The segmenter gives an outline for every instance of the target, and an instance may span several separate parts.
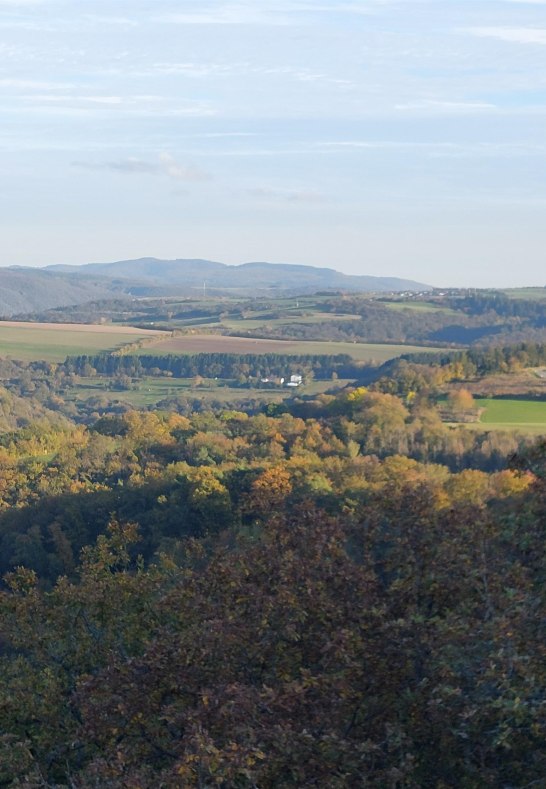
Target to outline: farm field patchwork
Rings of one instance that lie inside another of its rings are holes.
[[[0,321],[0,356],[8,356],[17,360],[28,361],[41,360],[53,362],[63,362],[68,355],[89,354],[116,349],[146,337],[162,338],[165,334],[158,331],[115,325],[62,324],[50,323],[26,323],[10,321]]]

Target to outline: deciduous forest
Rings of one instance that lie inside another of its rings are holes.
[[[295,394],[290,400],[241,410],[228,406],[190,410],[173,400],[162,408],[135,409],[113,405],[101,413],[71,412],[66,396],[73,376],[118,374],[107,367],[134,359],[123,355],[77,360],[58,365],[4,361],[0,445],[0,568],[4,577],[0,600],[0,780],[4,786],[51,787],[454,787],[540,786],[545,770],[544,550],[546,447],[540,436],[466,423],[477,407],[467,384],[499,372],[509,375],[544,362],[542,345],[396,360],[372,371],[371,381],[318,396]],[[191,361],[200,372],[250,375],[258,359],[216,356]],[[308,361],[310,371],[317,360],[261,359],[258,374]]]

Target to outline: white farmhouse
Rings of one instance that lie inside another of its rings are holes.
[[[290,381],[286,383],[286,386],[291,387],[297,387],[303,384],[303,379],[301,375],[291,375],[290,380]]]

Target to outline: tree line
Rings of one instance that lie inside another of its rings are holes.
[[[441,370],[443,380],[461,380],[495,374],[514,373],[529,368],[546,366],[546,343],[522,342],[501,347],[473,348],[461,351],[449,351],[437,353],[417,353],[405,354],[396,359],[390,360],[374,370],[370,369],[365,371],[364,378],[370,382],[374,380],[396,380],[400,374],[406,373],[409,367],[427,368],[432,371]]]
[[[82,375],[97,373],[103,375],[114,376],[122,374],[137,377],[156,371],[160,374],[168,374],[176,378],[191,378],[197,376],[212,378],[236,379],[242,377],[260,378],[274,376],[278,378],[294,373],[312,372],[317,379],[329,380],[334,372],[340,377],[351,377],[361,370],[362,365],[352,359],[349,354],[319,355],[305,354],[299,355],[270,353],[264,354],[206,353],[191,355],[174,354],[158,355],[145,354],[132,356],[107,353],[92,355],[84,355],[67,358],[64,366],[67,371]]]

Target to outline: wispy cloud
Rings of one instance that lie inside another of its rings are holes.
[[[286,0],[282,2],[261,2],[260,4],[247,2],[229,3],[214,6],[210,5],[195,11],[168,13],[155,17],[155,21],[187,25],[232,25],[283,26],[306,23],[313,17],[320,15],[327,17],[332,14],[371,15],[383,6],[395,4],[401,0],[368,0],[358,3],[317,4],[316,2],[294,2],[294,0]]]
[[[145,174],[156,175],[160,173],[160,169],[159,165],[133,158],[129,158],[123,160],[113,161],[102,163],[95,163],[75,162],[74,165],[85,169],[98,170],[110,170],[124,174]]]
[[[9,78],[0,78],[0,88],[4,88],[20,90],[54,91],[64,91],[73,89],[74,85],[70,83],[51,82],[27,79]]]
[[[124,103],[127,103],[127,99],[121,96],[85,96],[71,95],[65,96],[42,94],[40,95],[27,95],[23,97],[25,101],[34,103],[37,102],[57,103],[84,104],[88,103],[93,104],[109,106],[120,106]]]
[[[99,15],[97,14],[87,14],[82,18],[92,24],[101,25],[106,25],[132,28],[139,27],[139,21],[130,17],[122,17],[106,14]]]
[[[260,8],[256,3],[237,3],[202,8],[198,11],[166,14],[157,16],[155,21],[184,25],[264,25],[283,26],[292,24],[293,18],[282,8]]]
[[[154,75],[196,77],[194,78],[230,76],[247,68],[248,64],[225,64],[209,62],[189,62],[185,63],[181,62],[161,62],[155,64],[146,70],[140,72],[143,76]]]
[[[7,6],[12,7],[37,6],[42,4],[45,0],[0,0],[0,7]]]
[[[320,192],[312,189],[302,188],[292,188],[282,189],[271,187],[256,187],[247,190],[247,194],[254,199],[266,202],[271,202],[313,204],[323,203],[326,197]]]
[[[291,66],[276,66],[267,68],[253,69],[254,73],[261,74],[268,76],[285,76],[289,78],[300,82],[311,83],[333,84],[340,88],[353,87],[355,83],[351,80],[334,77],[324,72],[303,68],[295,68]]]
[[[262,0],[259,5],[253,2],[226,3],[206,6],[195,11],[165,14],[156,17],[157,21],[168,21],[183,24],[283,25],[298,24],[312,16],[337,14],[342,15],[346,14],[368,16],[387,6],[399,5],[402,0],[361,0],[360,2],[346,3],[341,2],[320,4],[312,0],[308,2],[297,2],[297,0]],[[428,2],[431,0],[420,0],[420,2]]]
[[[81,13],[76,16],[58,13],[54,14],[50,12],[47,16],[39,11],[51,4],[51,0],[47,4],[45,0],[0,0],[0,10],[4,9],[6,13],[0,19],[0,28],[19,30],[77,34],[82,31],[102,30],[107,28],[134,29],[140,27],[140,21],[134,18],[125,16],[116,16],[112,14],[87,14]],[[35,12],[30,14],[31,9]]]
[[[353,81],[336,77],[322,71],[288,65],[280,66],[264,66],[249,62],[220,63],[203,61],[205,62],[159,62],[137,72],[137,76],[177,76],[200,79],[212,79],[247,76],[252,75],[272,78],[283,77],[300,82],[323,84],[331,84],[341,88],[354,87]]]
[[[210,174],[196,167],[181,165],[170,153],[162,152],[159,158],[159,167],[161,172],[171,178],[182,181],[205,181],[211,178]]]
[[[413,112],[421,112],[431,114],[468,114],[488,112],[493,111],[497,109],[496,105],[484,102],[450,101],[446,100],[420,100],[418,101],[395,105],[396,111]]]
[[[148,161],[132,157],[124,159],[103,162],[73,161],[72,166],[82,169],[98,171],[110,171],[125,175],[140,175],[163,176],[179,182],[203,182],[211,179],[210,173],[194,166],[180,164],[169,152],[162,152],[159,156],[157,161]]]
[[[221,132],[209,132],[197,136],[207,138],[213,139],[218,138],[246,138],[259,136],[257,132],[241,131],[223,131]]]
[[[216,115],[218,111],[209,102],[196,100],[183,103],[175,97],[154,94],[132,95],[110,95],[61,93],[60,88],[54,90],[48,83],[41,88],[50,92],[36,93],[22,93],[13,97],[10,93],[11,103],[2,107],[2,111],[14,114],[20,113],[77,115],[93,113],[116,113],[122,115],[139,117],[206,118]],[[16,81],[10,81],[6,85],[16,87]]]
[[[477,27],[465,28],[463,32],[466,32],[474,36],[482,38],[491,38],[512,43],[546,45],[546,28],[522,27],[501,27],[493,26],[491,27]]]
[[[525,143],[494,143],[489,141],[485,142],[463,143],[457,142],[376,140],[339,140],[337,141],[325,141],[317,144],[317,148],[322,152],[339,153],[344,151],[351,155],[357,151],[374,153],[378,151],[395,154],[407,152],[437,158],[466,158],[473,157],[482,159],[486,157],[543,157],[546,153],[546,144],[541,145]]]

